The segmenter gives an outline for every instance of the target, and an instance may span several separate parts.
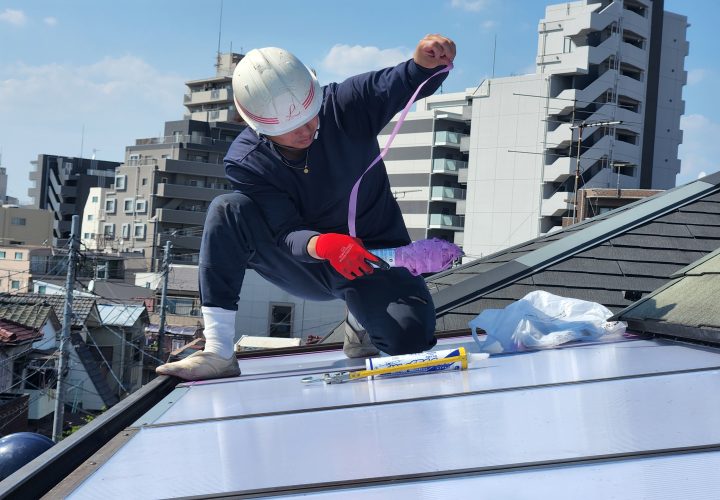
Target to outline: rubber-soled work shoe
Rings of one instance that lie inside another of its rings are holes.
[[[223,358],[216,354],[202,351],[198,351],[184,359],[174,362],[164,364],[156,368],[156,374],[163,375],[175,376],[185,380],[201,380],[217,378],[235,377],[241,374],[236,357],[234,355],[228,359]]]
[[[352,327],[350,323],[347,320],[344,324],[345,333],[343,347],[343,351],[348,358],[364,358],[374,356],[379,354],[379,350],[374,346],[366,330],[357,330]]]

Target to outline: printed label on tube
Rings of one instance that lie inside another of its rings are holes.
[[[366,359],[366,368],[369,370],[407,365],[407,370],[374,376],[369,378],[382,378],[412,374],[428,373],[437,371],[458,370],[467,368],[467,355],[464,347],[450,350],[430,351],[414,354],[374,358],[370,358]],[[432,366],[421,366],[424,362],[446,358],[458,358],[460,356],[461,360],[450,361],[449,363]]]

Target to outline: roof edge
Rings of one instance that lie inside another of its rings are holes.
[[[70,436],[66,438],[8,477],[0,483],[0,491],[4,497],[31,498],[39,498],[49,491],[118,433],[129,426],[174,389],[179,380],[173,377],[159,376]]]

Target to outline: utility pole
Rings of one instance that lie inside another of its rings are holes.
[[[73,288],[75,277],[75,269],[78,259],[78,255],[79,215],[73,215],[72,220],[71,232],[65,290],[65,303],[62,330],[60,341],[60,352],[57,373],[57,385],[54,411],[53,432],[53,441],[58,442],[62,439],[64,416],[64,406],[65,386],[63,373],[64,373],[67,361],[67,345],[70,339],[70,333],[73,314],[72,310],[73,296]]]
[[[169,276],[170,256],[171,242],[168,240],[165,245],[163,261],[163,280],[161,300],[159,325],[158,330],[158,359],[165,363],[165,359],[163,355],[163,347],[166,311],[167,293]]]

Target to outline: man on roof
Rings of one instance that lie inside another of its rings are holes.
[[[158,366],[157,373],[192,380],[238,376],[240,372],[234,353],[235,319],[245,269],[253,269],[268,281],[294,295],[311,300],[343,299],[347,305],[344,351],[348,357],[369,357],[381,351],[393,355],[419,352],[435,346],[435,309],[424,279],[401,267],[390,268],[366,249],[401,247],[411,242],[382,161],[364,175],[357,197],[356,224],[357,239],[348,235],[349,196],[354,184],[380,152],[376,137],[409,100],[421,83],[455,59],[455,43],[436,33],[421,39],[411,59],[394,67],[359,75],[321,88],[314,74],[289,52],[275,47],[252,50],[236,66],[232,81],[236,107],[248,126],[233,142],[225,159],[226,174],[235,192],[216,197],[209,206],[202,239],[199,263],[200,292],[206,339],[205,350],[179,361]],[[417,98],[433,95],[446,77],[446,73],[432,77]]]

